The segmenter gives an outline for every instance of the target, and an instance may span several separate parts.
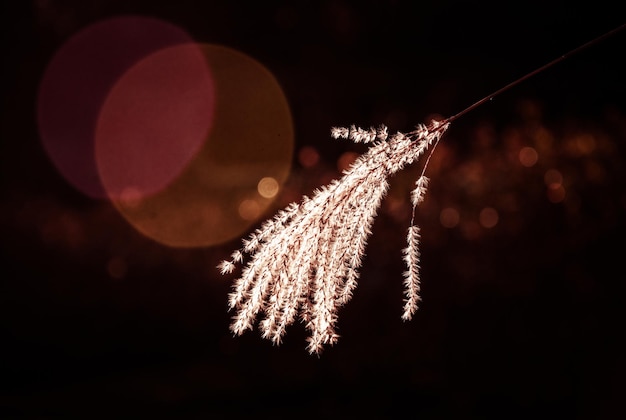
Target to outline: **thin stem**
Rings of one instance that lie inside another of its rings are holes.
[[[592,40],[587,42],[555,59],[531,72],[521,77],[488,95],[456,114],[447,118],[436,128],[431,124],[428,128],[429,131],[436,130],[440,130],[448,124],[476,108],[500,94],[506,91],[541,72],[553,66],[571,56],[591,46],[596,44],[626,28],[626,23],[614,29],[599,36]],[[424,176],[426,170],[431,156],[439,141],[438,138],[430,151],[425,163],[422,169],[421,176]],[[415,207],[414,205],[411,220],[412,226],[415,213]]]
[[[573,55],[605,39],[626,28],[626,23],[582,45],[559,57],[537,69],[499,89],[456,114],[446,119],[443,123],[449,123],[455,120],[486,102],[492,99],[498,95],[515,86],[537,74],[547,69]]]

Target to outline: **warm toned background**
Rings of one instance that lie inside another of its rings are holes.
[[[416,222],[422,227],[422,306],[411,323],[402,323],[402,250],[408,219],[408,193],[418,168],[411,168],[396,178],[375,225],[355,297],[339,313],[339,343],[318,357],[306,354],[304,327],[293,325],[280,348],[260,338],[258,330],[234,339],[228,329],[227,296],[233,277],[222,277],[214,267],[240,245],[237,238],[220,245],[182,249],[165,246],[138,233],[108,201],[88,198],[64,180],[43,150],[36,118],[38,87],[48,63],[64,42],[84,27],[107,18],[129,14],[161,18],[186,30],[196,41],[227,46],[254,58],[272,73],[284,91],[291,112],[295,136],[291,172],[272,209],[339,176],[339,167],[364,148],[329,139],[329,127],[354,123],[365,126],[387,123],[393,130],[409,130],[432,114],[451,115],[500,87],[585,42],[624,23],[617,3],[528,2],[384,1],[227,2],[223,1],[41,1],[3,3],[0,145],[0,213],[2,272],[0,283],[0,410],[9,417],[52,418],[143,417],[204,418],[264,414],[274,418],[380,416],[402,409],[412,418],[525,418],[542,412],[569,418],[612,418],[623,409],[624,376],[626,372],[624,255],[626,227],[626,31],[567,60],[477,109],[454,124],[432,157],[432,184]]]

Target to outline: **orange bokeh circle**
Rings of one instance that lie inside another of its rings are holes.
[[[161,190],[149,194],[131,185],[120,191],[120,186],[114,183],[111,200],[122,216],[142,234],[164,245],[175,247],[200,247],[218,244],[240,236],[261,217],[277,196],[265,197],[258,192],[259,182],[265,178],[274,179],[281,188],[291,169],[294,133],[290,109],[283,91],[271,72],[256,60],[240,52],[223,46],[196,44],[203,52],[212,78],[213,100],[211,126],[202,145],[188,164],[177,177]],[[98,140],[106,144],[106,118],[101,118],[96,137],[96,158],[101,168],[111,157],[111,152],[99,153]],[[114,104],[119,110],[120,102],[115,99],[123,87],[125,97],[132,98],[128,93],[129,86],[122,77],[112,90],[102,110],[102,115],[118,110],[107,110],[107,104]],[[244,216],[240,212],[241,203],[254,203],[254,215],[248,211]],[[178,46],[154,54],[145,60],[159,60],[159,54],[171,54],[174,49],[188,47]],[[101,170],[103,184],[107,187],[115,177]]]

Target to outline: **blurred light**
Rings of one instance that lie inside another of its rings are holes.
[[[160,191],[179,175],[202,147],[212,124],[215,96],[212,78],[202,48],[194,43],[166,48],[152,54],[138,62],[119,79],[110,91],[101,109],[96,129],[95,148],[96,161],[102,183],[110,198],[118,198],[125,189],[132,188],[142,195],[148,195]]]
[[[233,49],[214,45],[197,45],[202,49],[211,74],[215,93],[212,125],[198,152],[181,173],[163,189],[151,195],[143,195],[138,199],[113,198],[113,203],[123,217],[143,235],[167,246],[188,248],[215,245],[241,236],[264,212],[278,195],[268,199],[250,201],[250,197],[259,197],[259,180],[265,177],[274,178],[279,190],[289,174],[293,157],[293,127],[289,105],[280,86],[272,74],[257,61]],[[176,51],[171,49],[157,54],[168,55]],[[111,178],[115,174],[109,171]]]
[[[550,169],[545,172],[544,177],[544,182],[549,188],[554,189],[561,187],[563,180],[562,173],[555,169]]]
[[[483,194],[486,186],[484,182],[485,171],[489,169],[479,160],[470,160],[460,166],[458,174],[459,174],[458,182],[465,190],[468,194],[477,196]]]
[[[389,195],[383,202],[383,208],[384,212],[392,217],[397,221],[404,221],[409,219],[411,212],[411,207],[407,204],[405,199],[401,197],[397,197],[393,195]]]
[[[298,154],[298,158],[300,165],[306,168],[310,168],[315,166],[319,163],[320,156],[316,149],[310,146],[305,146],[300,149]]]
[[[485,228],[492,228],[496,226],[498,222],[499,218],[498,212],[494,209],[490,207],[484,207],[479,214],[479,223]]]
[[[241,218],[247,221],[254,221],[259,217],[262,210],[260,204],[255,200],[250,199],[242,200],[238,208],[238,212]]]
[[[565,189],[563,185],[563,177],[560,171],[554,169],[550,169],[545,172],[544,177],[544,181],[548,188],[547,193],[548,200],[553,203],[558,203],[562,202],[565,198],[566,193]]]
[[[126,276],[127,272],[127,265],[123,258],[118,256],[110,259],[107,265],[107,271],[110,277],[117,280],[122,279]]]
[[[588,134],[581,134],[572,138],[567,142],[566,147],[567,151],[572,155],[577,156],[587,155],[592,153],[596,147],[596,140],[592,135]]]
[[[523,147],[519,153],[519,160],[522,165],[526,167],[530,167],[536,164],[538,160],[538,153],[534,148],[530,147]]]
[[[460,220],[460,216],[458,211],[456,209],[448,207],[443,209],[440,214],[440,221],[443,226],[447,228],[453,228],[457,226]]]
[[[275,197],[279,190],[279,185],[277,180],[272,177],[263,177],[259,182],[257,186],[258,193],[265,198],[271,198]]]
[[[348,169],[351,165],[359,156],[359,154],[354,152],[344,152],[339,158],[337,162],[337,169],[341,172],[342,172]]]
[[[101,107],[114,83],[139,60],[166,47],[194,42],[191,36],[183,30],[169,23],[152,18],[125,16],[98,22],[81,31],[67,41],[53,56],[44,73],[39,88],[37,102],[37,116],[39,133],[43,145],[52,162],[67,181],[81,192],[93,198],[106,198],[107,194],[101,183],[96,164],[94,143],[96,126]]]

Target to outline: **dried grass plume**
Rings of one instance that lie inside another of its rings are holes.
[[[229,297],[229,308],[236,311],[230,328],[237,336],[252,328],[259,314],[263,317],[258,325],[264,337],[279,345],[287,328],[299,316],[309,330],[308,349],[310,353],[319,353],[325,345],[335,343],[339,337],[335,330],[338,309],[350,300],[359,278],[359,271],[372,224],[388,188],[388,177],[416,161],[436,143],[449,126],[447,122],[433,121],[430,126],[420,125],[413,132],[389,134],[386,126],[365,130],[354,126],[333,128],[330,135],[335,138],[346,138],[358,143],[372,143],[371,147],[344,172],[342,178],[316,190],[311,198],[305,196],[300,203],[292,203],[243,241],[243,247],[218,266],[223,274],[232,273],[238,264],[244,265]],[[409,320],[416,310],[419,299],[419,228],[411,223],[404,252],[407,269],[405,273],[405,304],[402,319]],[[422,173],[411,196],[414,209],[423,199],[428,180]]]
[[[311,198],[305,196],[300,203],[292,203],[244,240],[243,247],[218,266],[223,274],[232,273],[238,265],[244,265],[240,276],[235,282],[229,298],[229,306],[235,313],[230,329],[237,335],[251,329],[259,315],[263,317],[259,325],[263,336],[279,345],[287,328],[299,316],[309,330],[308,349],[310,353],[319,353],[325,345],[335,343],[339,337],[335,331],[338,309],[349,301],[356,286],[360,268],[371,226],[388,188],[388,178],[428,152],[421,174],[411,195],[414,217],[415,209],[423,200],[429,180],[424,175],[430,156],[442,135],[453,121],[505,91],[576,53],[605,39],[626,28],[626,23],[580,46],[501,88],[453,116],[441,121],[432,121],[429,126],[421,125],[408,134],[398,133],[389,136],[387,127],[364,129],[353,126],[333,128],[330,135],[335,138],[346,138],[358,143],[372,143],[371,147],[344,172],[342,178],[316,191]],[[407,235],[407,246],[402,253],[408,269],[404,274],[405,298],[402,319],[410,320],[418,307],[420,287],[419,268],[419,228],[413,224],[413,216]]]

